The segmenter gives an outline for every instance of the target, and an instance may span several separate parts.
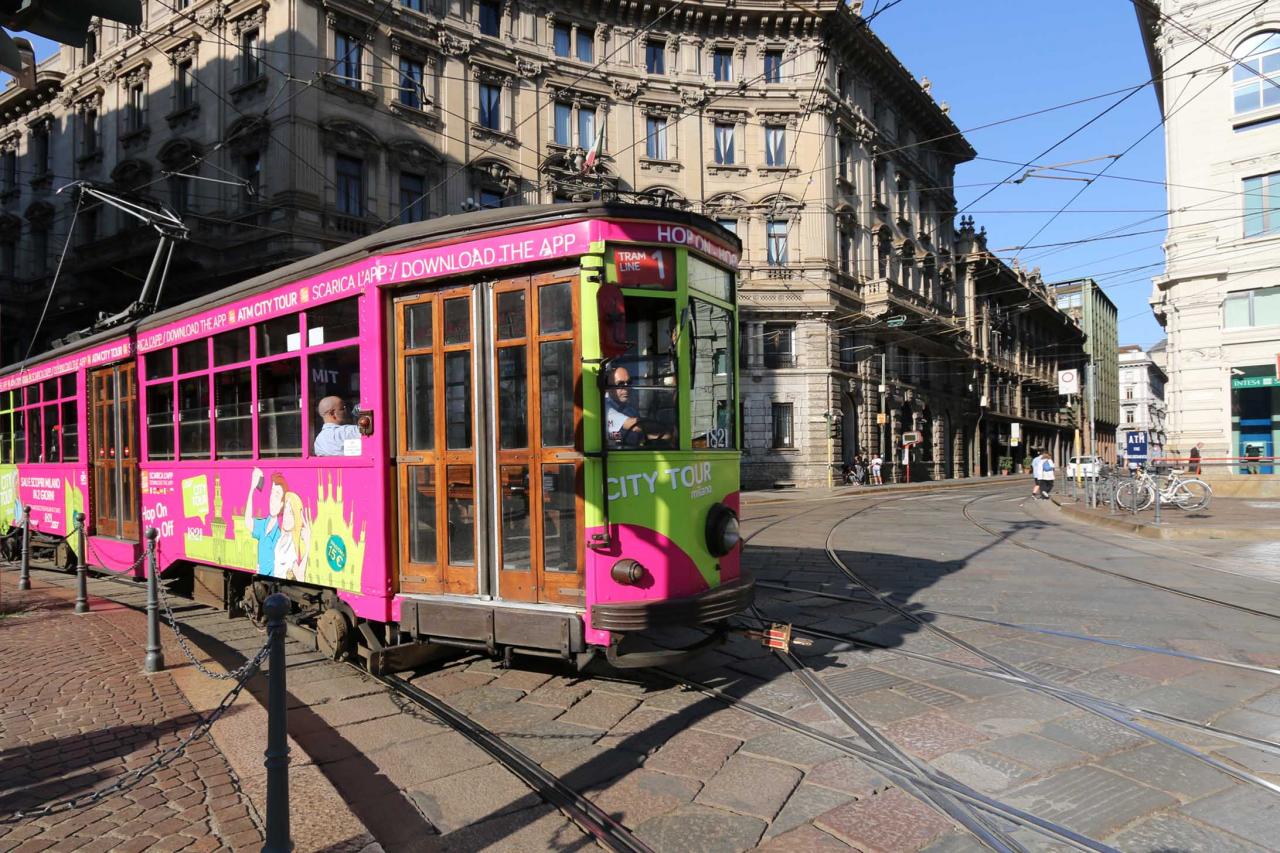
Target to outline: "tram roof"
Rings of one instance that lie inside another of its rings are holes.
[[[351,261],[423,242],[464,236],[471,232],[536,225],[548,222],[606,217],[666,221],[708,229],[730,244],[741,246],[739,237],[708,218],[696,213],[651,205],[627,204],[595,200],[590,202],[531,205],[491,209],[445,216],[385,229],[202,296],[140,318],[130,323],[92,334],[0,369],[0,375],[6,375],[47,359],[70,353],[88,346],[122,337],[133,331],[175,319],[197,308],[205,310],[255,292],[318,273]]]

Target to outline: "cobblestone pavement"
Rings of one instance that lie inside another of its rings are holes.
[[[199,719],[169,673],[142,674],[145,623],[137,613],[95,598],[93,614],[73,616],[73,594],[36,576],[30,591],[18,593],[16,572],[0,573],[0,790],[0,816],[37,808],[109,786],[113,779],[145,764],[180,741]],[[258,849],[263,839],[259,822],[223,755],[207,736],[196,740],[181,756],[132,789],[91,806],[18,823],[0,823],[0,849],[8,851],[70,850],[95,851],[198,851]]]
[[[767,584],[757,597],[761,614],[863,643],[822,640],[798,653],[800,662],[858,719],[915,761],[993,799],[1125,851],[1235,851],[1276,849],[1280,813],[1280,746],[1280,653],[1280,621],[1198,601],[1021,549],[1011,539],[1117,573],[1280,614],[1274,583],[1224,571],[1198,551],[1063,523],[1055,508],[1024,502],[1024,485],[986,484],[975,488],[748,500],[744,512],[748,568]],[[935,853],[983,849],[970,833],[895,773],[850,753],[872,748],[785,664],[745,637],[740,637],[678,669],[682,674],[782,716],[788,726],[646,673],[576,672],[552,662],[519,658],[510,670],[476,656],[460,656],[415,676],[415,683],[456,706],[588,794],[656,850],[926,850]],[[295,646],[289,674],[292,734],[387,850],[570,850],[593,846],[577,828],[478,748],[367,677]],[[261,642],[255,628],[212,612],[193,610],[184,618],[192,628],[246,653]],[[1062,849],[1062,844],[1005,821],[994,822],[1027,850]],[[825,551],[827,539],[847,567],[901,610],[889,609],[842,573]],[[1097,711],[1101,704],[1144,711],[1144,734]],[[1033,683],[1011,682],[996,661]],[[833,738],[805,736],[793,726],[804,725]]]

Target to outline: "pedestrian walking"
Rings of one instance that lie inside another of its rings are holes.
[[[1040,486],[1042,463],[1043,461],[1041,455],[1037,455],[1032,459],[1031,466],[1031,470],[1033,482],[1032,492],[1031,493],[1033,498],[1038,498],[1040,494]]]
[[[1250,444],[1246,446],[1245,454],[1247,463],[1247,473],[1250,475],[1256,475],[1260,474],[1260,458],[1262,454],[1262,449],[1260,445],[1254,444]]]
[[[1039,484],[1040,488],[1039,495],[1040,499],[1045,500],[1050,500],[1049,495],[1054,486],[1055,478],[1055,467],[1051,456],[1047,450],[1043,450],[1041,454],[1040,479]]]
[[[1189,456],[1189,466],[1191,474],[1197,476],[1201,475],[1201,449],[1203,446],[1203,442],[1199,442],[1192,447]]]
[[[871,481],[873,485],[883,485],[881,472],[883,461],[880,455],[876,453],[871,460]]]

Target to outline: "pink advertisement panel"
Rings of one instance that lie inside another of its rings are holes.
[[[128,337],[122,338],[46,362],[12,373],[0,376],[0,391],[5,391],[77,371],[83,368],[91,368],[119,361],[129,357],[133,354],[133,343]]]

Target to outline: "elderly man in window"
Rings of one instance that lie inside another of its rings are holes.
[[[346,453],[346,442],[353,440],[358,442],[361,436],[358,427],[347,422],[348,407],[339,396],[327,396],[318,403],[317,411],[323,422],[322,428],[314,440],[313,448],[315,456],[334,456],[355,455]]]

